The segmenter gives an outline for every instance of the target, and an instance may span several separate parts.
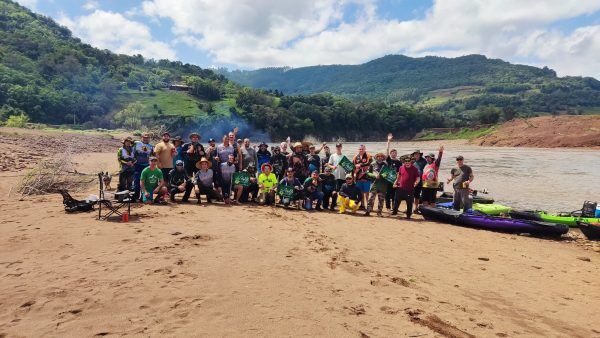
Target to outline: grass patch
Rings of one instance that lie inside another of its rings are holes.
[[[439,133],[433,132],[426,133],[422,135],[415,139],[419,141],[440,140],[448,140],[463,139],[470,140],[478,138],[489,134],[493,132],[496,128],[496,126],[492,126],[485,128],[463,128],[456,132]]]
[[[122,93],[118,96],[117,101],[121,107],[125,107],[128,103],[137,101],[141,103],[144,108],[142,114],[143,118],[152,118],[160,115],[167,116],[174,116],[195,117],[206,114],[203,110],[201,101],[184,92],[167,90],[154,90],[145,92],[133,91],[127,91]]]

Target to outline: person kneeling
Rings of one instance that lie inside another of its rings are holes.
[[[324,195],[322,191],[322,181],[317,170],[316,170],[311,173],[311,177],[307,178],[304,183],[305,199],[305,210],[312,210],[312,205],[315,200],[316,202],[316,206],[315,210],[320,211],[322,210],[321,205],[322,204]]]
[[[156,157],[150,157],[150,165],[142,170],[140,177],[141,189],[143,196],[143,203],[156,203],[165,204],[166,202],[164,198],[168,194],[168,190],[164,181],[162,171],[157,166],[158,161]]]
[[[221,197],[219,193],[215,189],[215,172],[211,169],[212,163],[205,158],[203,158],[197,163],[197,167],[199,170],[196,174],[196,181],[197,185],[195,189],[195,193],[197,198],[197,204],[201,204],[201,196],[203,193],[206,197],[208,203],[212,203],[212,199],[220,199]]]
[[[340,207],[339,212],[341,214],[345,213],[346,209],[350,209],[354,213],[358,210],[359,206],[359,200],[361,197],[361,192],[355,184],[353,178],[352,174],[347,174],[345,178],[345,183],[341,187],[339,192],[338,201]]]
[[[181,159],[176,162],[175,168],[169,172],[169,185],[170,201],[175,203],[175,195],[182,192],[184,193],[183,197],[181,202],[185,203],[188,202],[189,197],[194,186],[187,174],[184,167],[184,163]]]
[[[258,178],[259,191],[261,203],[265,205],[269,205],[274,204],[275,200],[275,188],[277,183],[277,179],[276,175],[272,171],[272,165],[269,163],[264,163],[261,167],[261,173]]]
[[[297,208],[300,209],[301,205],[301,201],[303,200],[304,194],[304,187],[298,179],[294,177],[294,169],[290,167],[286,171],[286,176],[281,180],[279,184],[285,186],[293,187],[294,191],[293,197],[289,198],[285,197],[281,199],[281,203],[286,207],[290,206],[292,202],[297,202]]]

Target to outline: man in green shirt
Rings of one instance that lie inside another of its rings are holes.
[[[153,156],[150,159],[150,165],[142,171],[140,180],[143,199],[143,203],[155,203],[166,204],[165,197],[168,193],[168,190],[164,181],[162,171],[157,167],[158,159]]]

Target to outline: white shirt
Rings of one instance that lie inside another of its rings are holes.
[[[340,162],[344,155],[339,155],[335,153],[330,156],[329,161],[328,163],[333,166],[336,166],[336,168],[333,172],[333,176],[334,175],[336,179],[344,180],[345,178],[346,173],[344,169],[340,166],[339,167],[339,162]]]

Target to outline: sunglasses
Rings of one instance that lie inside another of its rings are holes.
[[[156,159],[152,160],[150,161],[152,162],[158,162],[158,160],[154,160]]]

